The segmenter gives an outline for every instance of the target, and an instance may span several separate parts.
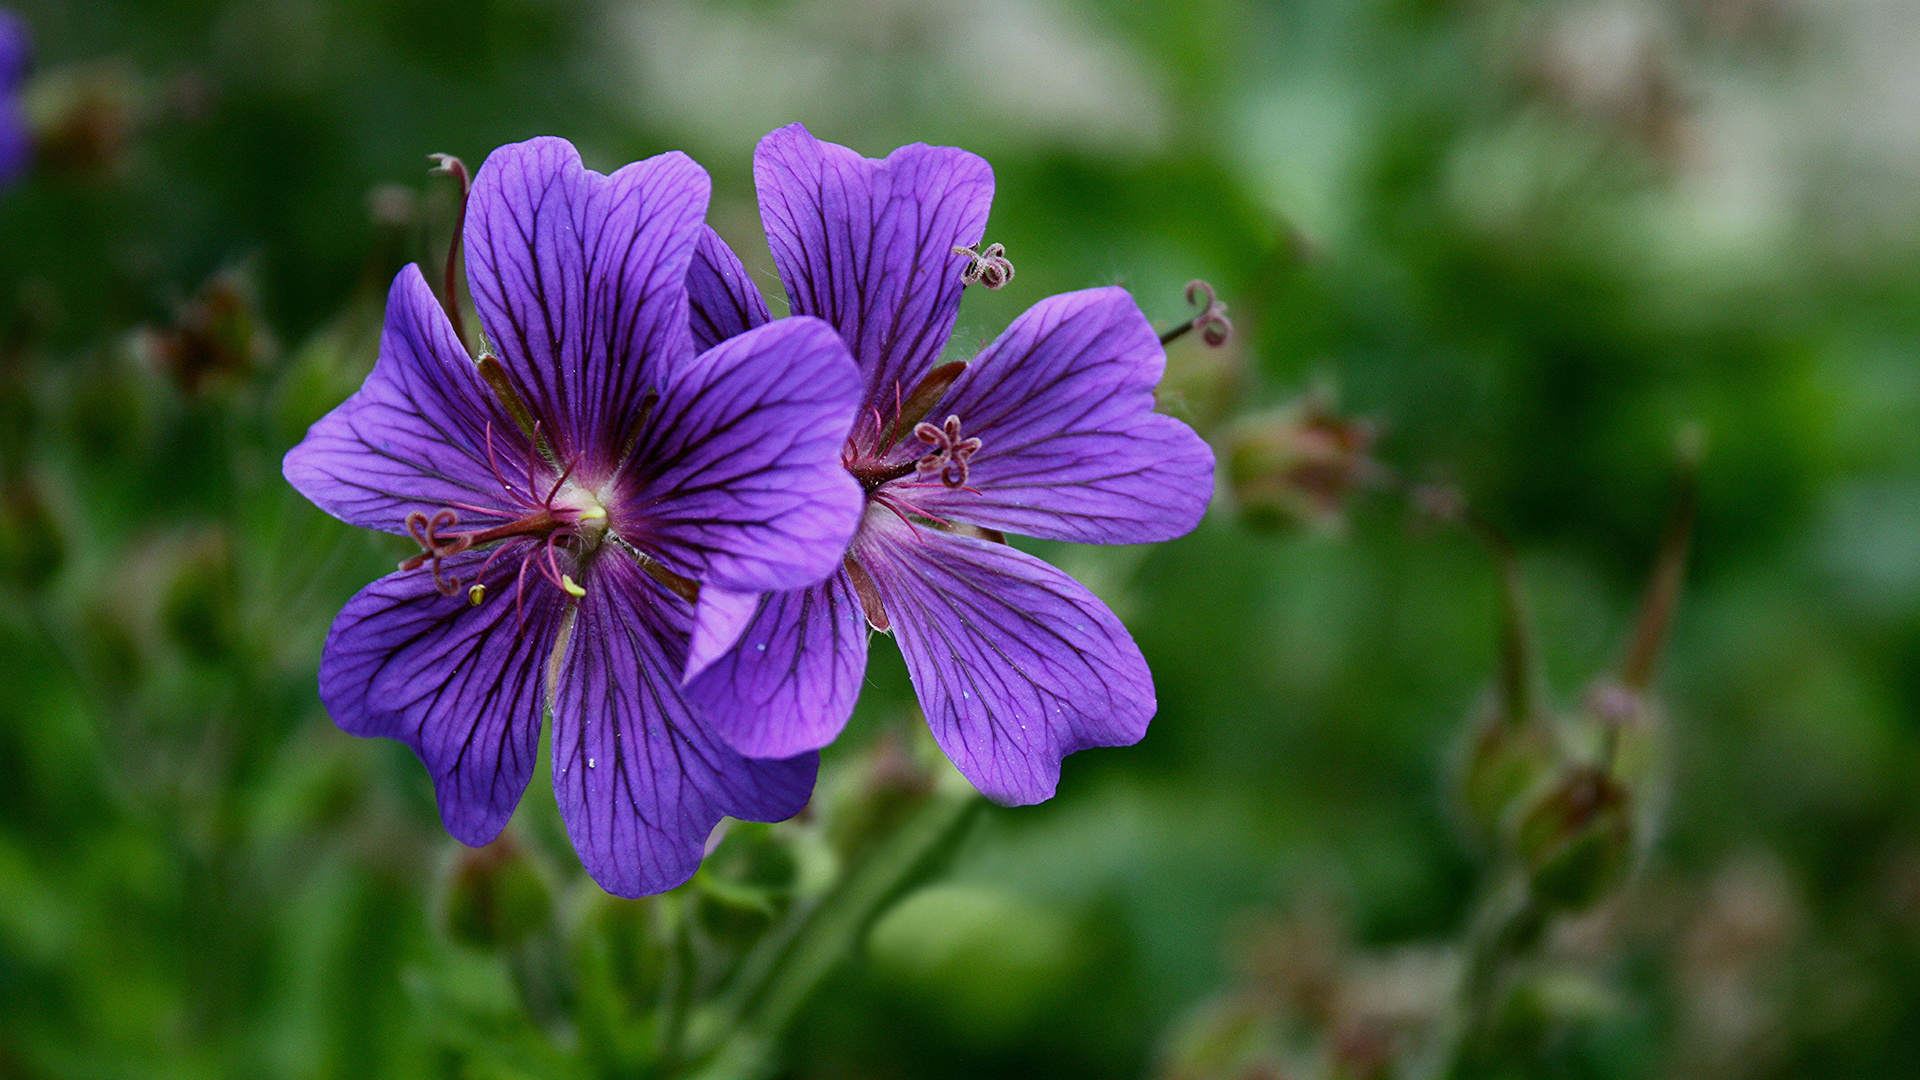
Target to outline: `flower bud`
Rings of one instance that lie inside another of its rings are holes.
[[[859,858],[928,800],[935,791],[935,775],[914,752],[914,747],[892,732],[885,732],[876,740],[855,768],[853,781],[834,805],[828,828],[829,839],[842,858],[851,861]]]
[[[1516,807],[1524,797],[1542,788],[1559,766],[1559,749],[1552,731],[1537,722],[1514,723],[1504,712],[1497,697],[1491,695],[1476,713],[1460,767],[1459,795],[1468,825],[1477,838],[1490,848],[1497,846],[1512,822]]]
[[[509,832],[482,848],[459,848],[449,868],[443,911],[445,930],[454,941],[482,950],[504,950],[522,944],[549,921],[553,903],[544,879]]]
[[[1244,518],[1255,527],[1276,530],[1307,526],[1335,532],[1343,527],[1345,508],[1350,496],[1376,476],[1377,470],[1369,454],[1377,436],[1373,425],[1366,420],[1339,415],[1325,393],[1312,393],[1283,408],[1243,419],[1226,433],[1224,451],[1227,481]]]
[[[251,289],[242,274],[230,271],[216,274],[202,285],[194,297],[182,306],[171,325],[146,327],[136,336],[136,349],[147,365],[176,384],[185,394],[194,395],[228,385],[262,365],[276,349],[261,324]]]
[[[1516,834],[1516,845],[1536,897],[1544,907],[1573,911],[1585,909],[1621,883],[1632,865],[1635,833],[1627,791],[1614,782],[1603,768],[1586,765],[1570,767],[1521,819]]]
[[[23,478],[0,486],[0,578],[25,589],[34,589],[45,583],[59,568],[66,551],[59,528],[36,485],[29,479]]]

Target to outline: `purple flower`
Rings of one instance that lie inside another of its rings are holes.
[[[25,22],[11,10],[0,8],[0,189],[9,186],[23,175],[32,158],[33,139],[19,92],[26,79],[30,61],[30,38]]]
[[[851,710],[865,663],[866,622],[895,633],[934,736],[962,772],[989,797],[1009,805],[1042,801],[1055,791],[1062,757],[1085,747],[1136,743],[1156,708],[1150,674],[1129,633],[1101,602],[1061,571],[1000,541],[1000,531],[1083,543],[1134,543],[1170,539],[1196,526],[1213,488],[1213,454],[1188,426],[1152,410],[1165,356],[1155,333],[1126,291],[1104,287],[1052,297],[1028,310],[969,364],[937,363],[955,325],[964,278],[972,276],[993,190],[991,169],[980,157],[955,149],[912,144],[877,162],[815,139],[797,123],[767,135],[756,150],[755,173],[767,236],[795,315],[824,317],[848,343],[864,377],[864,401],[842,457],[867,497],[863,519],[841,570],[815,586],[757,597],[702,595],[716,626],[747,625],[737,649],[727,654],[696,639],[689,690],[721,736],[744,754],[775,758],[822,746],[838,734]],[[696,338],[713,343],[766,322],[769,313],[732,252],[709,229],[696,252],[689,282]]]
[[[489,842],[505,825],[531,777],[543,711],[552,710],[555,791],[571,838],[590,874],[610,892],[631,896],[676,886],[697,868],[705,839],[721,815],[778,821],[805,805],[818,761],[807,752],[751,761],[713,737],[679,692],[698,581],[721,591],[806,587],[837,566],[861,508],[859,487],[838,462],[858,394],[858,373],[831,327],[817,319],[782,320],[696,355],[689,332],[686,275],[709,195],[707,174],[683,154],[664,154],[605,176],[584,169],[570,143],[546,137],[495,150],[476,176],[465,232],[474,304],[497,359],[474,363],[415,265],[393,283],[378,362],[361,390],[318,422],[284,460],[287,479],[323,509],[352,524],[411,536],[423,551],[349,600],[331,628],[320,667],[320,696],[341,728],[405,741],[429,769],[447,830],[469,845]]]

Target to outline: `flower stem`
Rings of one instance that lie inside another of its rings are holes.
[[[696,1074],[702,1080],[749,1080],[773,1074],[776,1041],[813,992],[854,948],[867,928],[887,905],[957,847],[984,801],[970,789],[938,792],[816,904],[797,911],[743,960],[734,987],[721,1003],[721,1022],[713,1028],[717,1042]]]

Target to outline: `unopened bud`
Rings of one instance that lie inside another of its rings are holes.
[[[1377,438],[1374,426],[1367,420],[1338,414],[1325,394],[1315,393],[1275,411],[1242,419],[1224,437],[1227,481],[1244,517],[1255,527],[1278,530],[1302,525],[1337,531],[1344,523],[1346,505],[1353,494],[1375,479],[1380,472],[1369,454]]]
[[[240,642],[233,576],[232,548],[224,532],[209,531],[183,544],[171,561],[160,598],[159,617],[166,635],[192,657],[211,663],[231,653]]]
[[[27,89],[27,112],[34,117],[37,139],[35,158],[40,167],[87,179],[111,176],[124,170],[141,113],[150,111],[136,90],[132,74],[121,63],[108,62],[47,73],[35,79]]]
[[[8,581],[23,588],[32,589],[44,584],[58,569],[64,557],[65,547],[60,530],[37,486],[29,479],[24,478],[0,486],[0,574]]]
[[[1561,755],[1553,732],[1542,724],[1531,722],[1516,723],[1504,713],[1504,705],[1498,694],[1492,694],[1476,713],[1460,767],[1459,794],[1467,822],[1478,839],[1490,848],[1498,845],[1511,826],[1517,805],[1523,798],[1542,787],[1555,772]]]
[[[274,343],[261,324],[251,288],[241,273],[227,270],[208,279],[189,302],[182,305],[173,324],[145,328],[135,340],[142,359],[190,395],[230,383],[261,366],[275,351]]]
[[[914,755],[912,746],[895,734],[887,731],[878,738],[857,766],[852,786],[835,808],[828,829],[829,839],[844,859],[856,859],[891,832],[935,792],[934,773]]]
[[[1534,894],[1545,907],[1573,911],[1584,909],[1621,884],[1631,866],[1634,853],[1634,829],[1626,790],[1615,784],[1604,770],[1590,765],[1569,768],[1521,820],[1515,836],[1517,851],[1527,869]]]
[[[455,941],[482,950],[505,950],[523,943],[548,922],[553,908],[550,893],[541,875],[509,833],[480,849],[461,848],[454,858],[448,876],[444,909],[447,934]]]

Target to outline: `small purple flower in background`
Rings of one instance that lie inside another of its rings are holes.
[[[0,189],[9,186],[24,174],[32,159],[33,139],[19,92],[26,79],[31,57],[30,39],[25,21],[9,9],[0,8]]]
[[[392,286],[378,363],[361,390],[318,422],[285,459],[286,478],[324,510],[354,525],[412,536],[422,552],[348,601],[329,632],[320,669],[321,699],[344,730],[405,741],[430,770],[446,828],[466,844],[485,844],[502,830],[531,778],[543,711],[552,710],[555,790],[571,838],[589,872],[607,891],[630,896],[667,889],[690,877],[720,816],[782,820],[807,802],[818,759],[804,752],[752,761],[711,736],[680,693],[697,583],[739,592],[805,587],[837,567],[861,509],[860,489],[838,460],[858,396],[858,373],[832,328],[818,319],[783,320],[696,355],[688,330],[686,276],[709,196],[707,174],[683,154],[664,154],[605,176],[585,169],[570,143],[548,137],[494,151],[475,178],[465,230],[472,291],[482,326],[498,355],[475,364],[416,265],[404,269]]]
[[[989,797],[1006,804],[1036,803],[1054,794],[1062,757],[1087,747],[1136,743],[1156,709],[1150,674],[1130,635],[1104,604],[1059,570],[1000,541],[999,530],[1080,543],[1136,543],[1169,539],[1191,530],[1204,513],[1212,490],[1213,453],[1189,427],[1152,409],[1165,358],[1156,334],[1126,291],[1104,287],[1051,297],[1027,311],[970,363],[935,364],[954,329],[965,283],[1012,277],[997,244],[978,254],[992,193],[991,167],[966,151],[915,144],[876,161],[816,139],[797,123],[766,136],[755,154],[755,175],[768,239],[795,315],[823,317],[845,338],[865,378],[864,401],[843,455],[867,497],[863,521],[840,571],[818,585],[759,598],[704,593],[688,691],[724,738],[749,756],[780,757],[823,746],[837,735],[852,709],[866,659],[866,622],[896,635],[935,738],[963,773]],[[708,229],[688,278],[696,337],[710,344],[767,322],[770,314],[735,255]],[[741,622],[747,625],[732,653],[717,648]]]

